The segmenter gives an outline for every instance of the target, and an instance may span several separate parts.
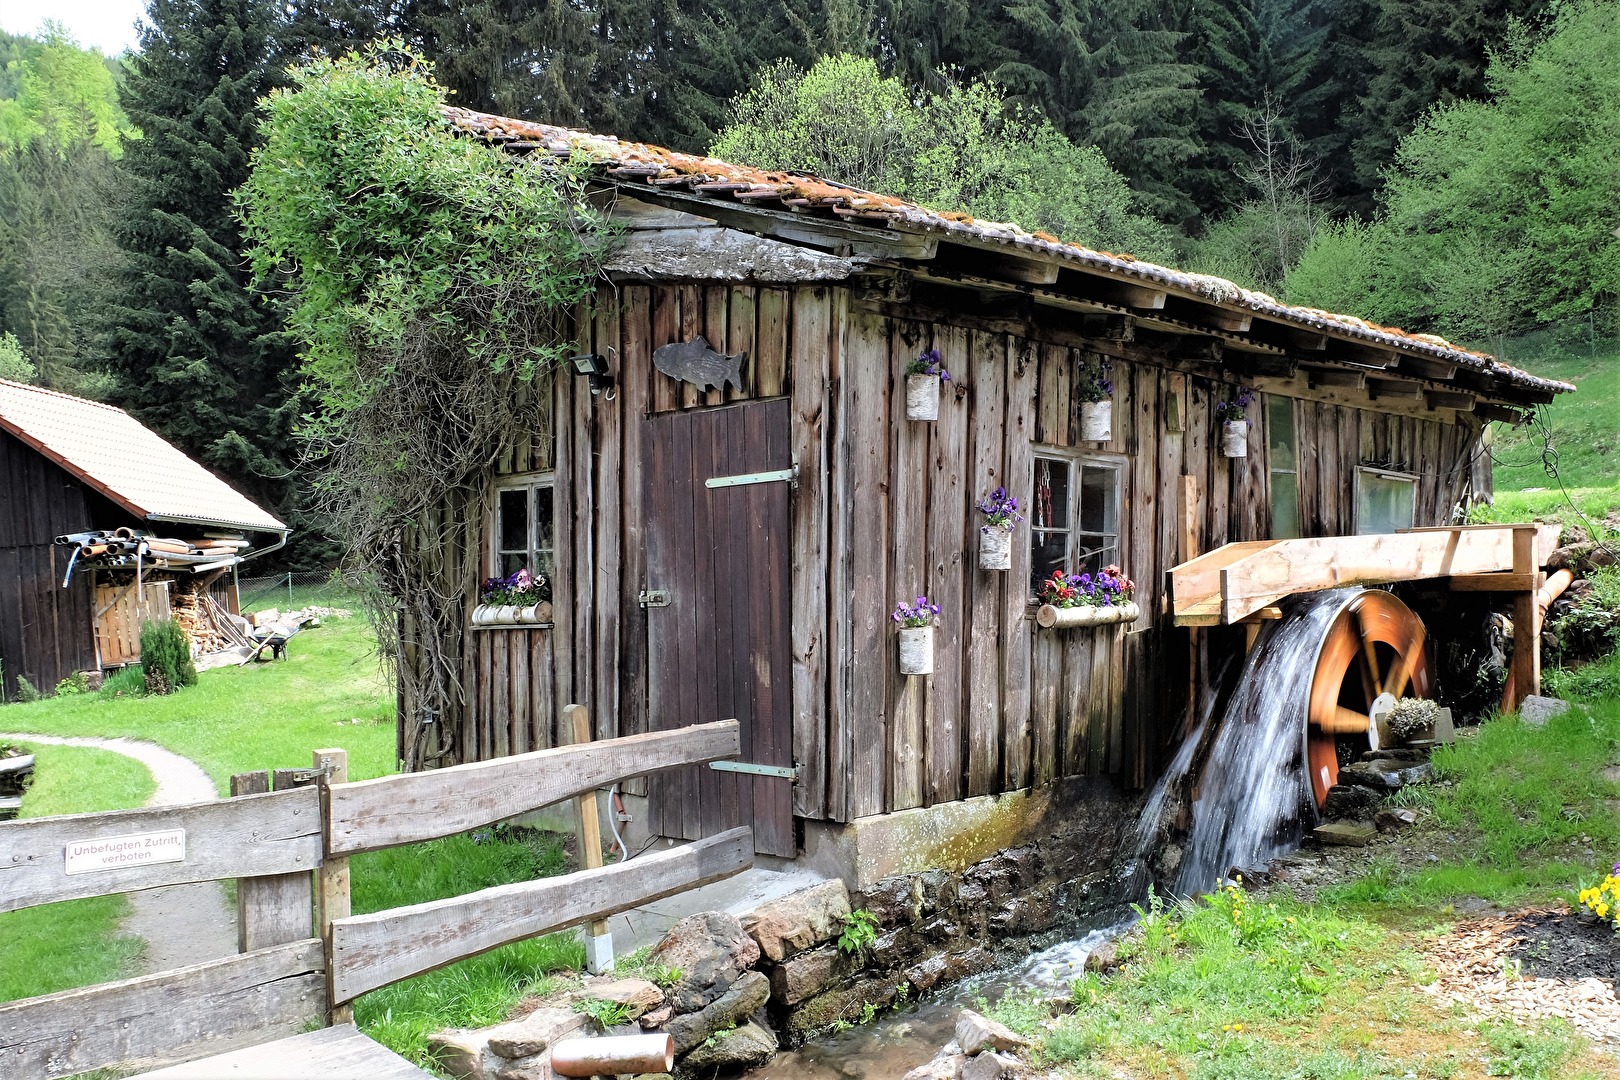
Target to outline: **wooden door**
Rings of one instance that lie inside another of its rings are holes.
[[[740,721],[743,763],[787,769],[792,767],[790,483],[784,478],[791,467],[789,401],[780,399],[653,416],[648,421],[643,497],[647,542],[647,615],[650,719],[658,731],[731,717]],[[696,839],[739,825],[753,826],[757,852],[791,857],[795,852],[790,777],[697,767],[654,776],[650,791],[652,832],[673,838]]]

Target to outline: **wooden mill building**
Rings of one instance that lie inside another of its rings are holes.
[[[203,580],[199,572],[220,581],[228,601],[234,593],[230,571],[242,559],[282,544],[289,528],[119,408],[37,387],[0,379],[0,676],[0,701],[15,700],[19,675],[45,693],[70,674],[133,662],[139,657],[139,626],[143,619],[168,617],[171,602]],[[246,538],[231,556],[189,558],[185,567],[148,549],[139,559],[116,557],[79,563],[77,546],[55,542],[57,537],[97,530],[118,530],[205,542],[208,536]]]
[[[1165,571],[1231,541],[1342,535],[1452,522],[1459,505],[1489,489],[1481,432],[1569,389],[1444,341],[1282,303],[1232,284],[798,175],[774,174],[599,136],[449,108],[455,128],[537,162],[578,153],[595,165],[595,193],[628,232],[580,325],[578,347],[609,373],[603,393],[568,372],[551,377],[552,431],[517,432],[469,522],[466,612],[472,625],[479,578],[525,566],[553,577],[553,624],[480,626],[466,635],[464,710],[443,720],[463,761],[521,752],[557,743],[560,705],[586,703],[599,738],[738,716],[752,773],[693,771],[653,783],[648,810],[654,833],[690,838],[750,822],[759,851],[792,857],[813,833],[872,816],[1018,791],[1072,776],[1113,777],[1126,787],[1144,785],[1189,706],[1188,641],[1166,608]],[[1058,565],[1077,571],[1112,562],[1137,581],[1135,623],[1051,631],[1035,623],[1034,582]],[[941,606],[932,676],[900,676],[890,615],[897,602],[922,595]],[[979,500],[1002,485],[1026,507],[1009,572],[978,570]],[[951,375],[936,423],[905,419],[907,362],[933,348]],[[1104,360],[1114,385],[1111,439],[1083,442],[1074,388],[1088,366]],[[693,381],[660,370],[657,351],[702,337],[737,374]],[[1247,456],[1222,457],[1215,407],[1249,388]]]

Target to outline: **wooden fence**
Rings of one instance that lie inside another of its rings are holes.
[[[476,829],[646,773],[733,757],[741,752],[738,723],[727,721],[560,748],[432,772],[347,783],[343,751],[317,751],[311,770],[279,770],[273,792],[264,773],[233,777],[233,798],[214,803],[25,820],[0,824],[0,911],[191,882],[238,878],[239,954],[143,977],[0,1004],[0,1076],[61,1077],[113,1066],[151,1068],[264,1043],[345,1018],[347,1003],[360,994],[518,940],[585,923],[737,873],[753,864],[752,830],[743,828],[633,861],[365,915],[349,914],[347,856]]]

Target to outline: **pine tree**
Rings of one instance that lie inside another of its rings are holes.
[[[1200,97],[1195,112],[1200,151],[1187,165],[1182,184],[1206,219],[1232,208],[1248,194],[1239,175],[1248,156],[1241,132],[1255,102],[1263,100],[1267,88],[1263,82],[1269,59],[1252,0],[1199,0],[1192,12],[1193,26],[1188,38],[1187,59],[1199,68]]]
[[[287,478],[296,401],[286,380],[295,354],[268,299],[254,290],[243,258],[231,191],[245,180],[256,135],[256,100],[270,89],[276,72],[273,7],[267,0],[154,0],[124,87],[124,107],[144,137],[130,144],[121,166],[129,197],[115,232],[128,264],[112,302],[102,343],[104,362],[114,378],[113,397],[150,426],[242,487],[258,501],[286,515],[293,497]]]

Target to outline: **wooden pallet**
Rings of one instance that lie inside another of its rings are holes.
[[[365,1036],[352,1024],[343,1024],[139,1075],[133,1080],[433,1080],[432,1075]]]

